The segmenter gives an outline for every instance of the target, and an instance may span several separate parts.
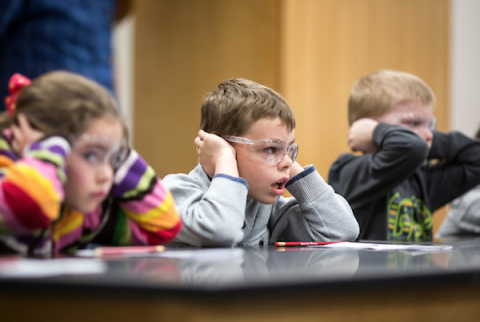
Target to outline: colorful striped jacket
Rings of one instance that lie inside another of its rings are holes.
[[[161,180],[157,178],[154,171],[135,151],[131,150],[128,157],[115,173],[112,188],[107,199],[94,212],[83,214],[62,204],[64,197],[64,185],[67,179],[65,167],[65,160],[70,151],[70,146],[66,140],[60,137],[50,137],[33,144],[25,150],[22,158],[17,158],[6,138],[2,137],[0,141],[0,253],[13,251],[17,253],[52,255],[60,253],[71,253],[78,249],[84,248],[90,242],[106,245],[156,245],[168,242],[178,234],[182,226],[172,195],[164,186]]]

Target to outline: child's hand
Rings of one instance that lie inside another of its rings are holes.
[[[289,175],[290,179],[298,174],[304,170],[305,169],[301,166],[295,161],[291,166],[289,171]]]
[[[37,141],[43,137],[44,133],[41,132],[32,128],[27,118],[22,114],[18,114],[17,117],[19,125],[12,124],[10,128],[12,132],[13,136],[12,141],[12,146],[14,150],[17,154],[21,156],[25,147],[30,144]]]
[[[362,118],[352,123],[349,131],[348,138],[348,144],[352,151],[360,151],[364,153],[375,153],[378,151],[378,147],[374,144],[373,139],[373,132],[375,128],[379,122],[369,118]]]
[[[233,146],[219,136],[200,130],[197,137],[194,142],[197,147],[198,159],[208,176],[211,178],[218,173],[222,173],[237,177],[238,177],[238,170],[236,160],[236,151]]]

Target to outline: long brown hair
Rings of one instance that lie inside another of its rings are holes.
[[[78,135],[86,130],[91,121],[105,116],[120,120],[124,128],[125,138],[128,134],[116,101],[109,91],[96,82],[78,74],[64,71],[54,71],[35,78],[30,85],[22,88],[16,102],[15,112],[11,116],[6,112],[0,115],[0,130],[2,131],[13,123],[17,123],[17,117],[18,113],[25,115],[32,127],[48,135],[54,134],[63,136]]]

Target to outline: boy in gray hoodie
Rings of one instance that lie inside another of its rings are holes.
[[[172,193],[183,221],[183,229],[168,246],[193,246],[228,247],[246,245],[264,245],[278,241],[324,241],[355,240],[359,232],[358,224],[348,203],[327,184],[312,165],[303,168],[295,161],[299,147],[295,142],[295,119],[292,110],[284,98],[270,88],[245,79],[228,79],[219,84],[212,93],[207,94],[201,109],[201,128],[194,142],[197,148],[199,165],[188,174],[174,174],[166,176],[163,182]],[[293,197],[282,197],[286,188]]]

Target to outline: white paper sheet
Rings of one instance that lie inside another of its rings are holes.
[[[153,257],[164,257],[182,259],[209,260],[209,261],[222,260],[227,260],[242,256],[243,256],[244,250],[240,248],[233,248],[235,249],[227,248],[213,248],[209,249],[187,250],[169,250],[164,252],[153,254],[149,254]]]
[[[35,259],[21,258],[15,260],[0,262],[0,277],[19,278],[35,278],[56,276],[63,275],[74,275],[97,274],[105,273],[107,269],[106,263],[101,260],[93,259],[80,259],[70,258],[48,259]]]
[[[182,259],[186,259],[205,260],[214,261],[227,260],[241,256],[244,254],[244,250],[240,248],[202,248],[204,249],[182,250],[171,250],[171,249],[160,252],[150,253],[124,254],[105,256],[105,258],[122,257],[160,257]],[[93,249],[87,249],[85,250],[77,250],[75,254],[80,257],[95,257],[95,253]]]
[[[339,242],[341,243],[336,243],[318,246],[310,246],[308,247],[328,248],[345,249],[368,250],[373,250],[377,251],[384,250],[410,251],[415,252],[441,252],[450,251],[452,248],[452,246],[444,245],[423,245],[413,244],[409,245],[391,244],[372,243],[352,242]]]

